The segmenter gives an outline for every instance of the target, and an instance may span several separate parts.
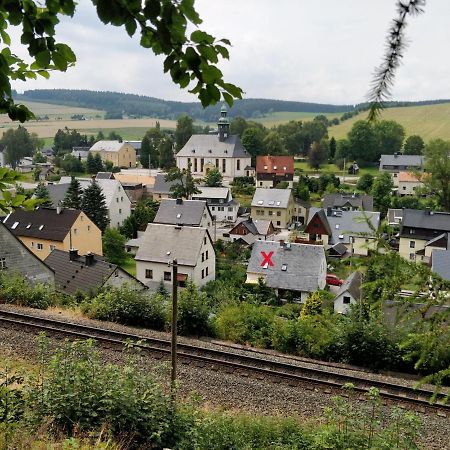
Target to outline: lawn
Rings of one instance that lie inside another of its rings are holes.
[[[136,262],[133,256],[128,254],[127,255],[126,261],[121,265],[122,270],[123,269],[131,275],[135,277],[136,277]]]
[[[296,169],[300,169],[302,173],[309,175],[319,175],[327,173],[332,173],[342,177],[343,171],[338,168],[335,164],[323,164],[319,170],[312,169],[309,165],[307,161],[295,161],[294,166]],[[378,167],[361,167],[358,176],[360,176],[366,173],[369,173],[376,177],[379,171]],[[346,170],[345,175],[351,176]]]
[[[253,196],[254,195],[234,195],[234,200],[238,201],[242,207],[250,207]]]

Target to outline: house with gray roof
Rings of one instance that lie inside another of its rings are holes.
[[[134,289],[142,290],[146,287],[134,277],[117,265],[107,262],[101,257],[92,253],[80,256],[76,250],[65,251],[54,249],[45,260],[46,264],[51,267],[55,274],[55,286],[58,291],[70,295],[74,295],[80,293],[91,295],[95,295],[102,287],[108,286],[119,287],[126,283]]]
[[[398,172],[403,171],[407,171],[416,170],[423,171],[424,163],[424,157],[420,155],[405,155],[397,153],[391,155],[381,155],[380,162],[379,170],[398,174]]]
[[[310,208],[309,219],[305,231],[309,236],[311,242],[319,242],[324,245],[327,250],[339,243],[345,245],[350,255],[367,256],[370,249],[375,249],[377,245],[376,236],[376,231],[379,227],[380,223],[380,212],[353,211],[337,210],[330,208],[325,209],[314,208]]]
[[[278,296],[283,296],[285,291],[295,292],[301,302],[305,301],[308,294],[319,289],[324,289],[326,282],[326,271],[327,267],[324,248],[323,246],[269,241],[255,241],[247,269],[247,283],[254,284],[258,283],[260,278],[269,287],[275,289]]]
[[[191,195],[193,200],[201,200],[206,201],[213,217],[216,222],[229,222],[234,223],[237,219],[240,204],[232,198],[231,190],[227,187],[214,187],[198,186],[199,193]]]
[[[373,196],[364,194],[352,193],[353,194],[341,193],[333,193],[329,194],[325,194],[322,201],[322,207],[325,209],[330,207],[334,209],[355,211],[373,211]]]
[[[292,222],[295,208],[293,195],[291,189],[276,189],[256,188],[251,205],[251,216],[253,220],[258,220],[262,219],[267,220],[271,220],[276,228],[287,228]]]
[[[450,248],[448,249],[437,249],[433,250],[431,257],[431,270],[436,273],[445,280],[450,282]]]
[[[271,220],[253,220],[250,216],[247,220],[243,220],[238,223],[229,231],[229,235],[231,242],[239,242],[245,245],[252,245],[257,240],[272,240],[275,233],[275,229]]]
[[[176,259],[178,266],[177,283],[179,287],[185,287],[188,281],[193,281],[199,288],[215,278],[215,254],[212,239],[207,229],[203,227],[197,227],[150,223],[141,239],[139,247],[135,256],[137,279],[153,290],[157,289],[161,281],[170,289],[172,285],[172,269],[170,265]]]
[[[424,210],[404,209],[400,231],[399,254],[408,260],[428,263],[434,249],[449,249],[448,238],[450,231],[450,213],[433,211],[429,209]]]
[[[361,295],[362,275],[360,271],[355,271],[348,277],[340,287],[339,291],[338,291],[334,300],[334,312],[342,314],[348,314],[351,305],[357,304],[361,299]]]
[[[172,187],[178,185],[180,181],[176,180],[170,181],[166,181],[165,178],[167,174],[165,173],[158,173],[155,178],[155,182],[152,191],[153,200],[158,201],[162,201],[160,200],[172,198]]]
[[[221,116],[218,122],[218,130],[217,134],[202,134],[192,135],[188,141],[176,155],[177,167],[181,169],[187,169],[190,165],[193,176],[204,176],[213,168],[217,168],[224,178],[232,179],[236,177],[251,176],[253,172],[251,166],[251,156],[244,147],[239,136],[230,134],[230,125],[227,115],[227,110],[224,105],[221,109]]]

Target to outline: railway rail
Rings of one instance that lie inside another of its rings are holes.
[[[275,382],[286,382],[292,387],[301,386],[307,389],[321,389],[327,394],[340,392],[344,384],[351,383],[354,387],[354,391],[360,394],[361,398],[372,387],[378,388],[383,399],[406,405],[410,408],[424,412],[431,410],[444,417],[450,414],[450,404],[445,404],[445,393],[438,393],[435,403],[429,404],[433,391],[423,388],[415,388],[394,382],[378,380],[368,377],[367,371],[338,371],[325,362],[321,367],[316,361],[313,365],[296,360],[295,364],[290,362],[270,359],[260,354],[242,354],[231,349],[213,348],[181,342],[178,346],[178,357],[181,364],[190,364],[215,370],[220,370],[246,377],[253,376],[258,379],[269,379]],[[72,339],[94,339],[100,344],[108,348],[122,348],[127,341],[133,341],[135,346],[151,353],[160,359],[170,355],[170,341],[162,338],[151,337],[71,322],[61,321],[51,318],[44,318],[30,314],[8,311],[0,309],[0,327],[9,328],[25,328],[53,335],[60,335]]]

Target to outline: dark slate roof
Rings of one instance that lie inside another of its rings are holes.
[[[424,157],[420,155],[381,155],[380,164],[382,166],[388,165],[389,166],[397,166],[399,165],[411,167],[419,167],[423,166],[424,162]]]
[[[354,299],[357,300],[360,298],[361,287],[362,281],[362,275],[360,271],[355,271],[349,276],[341,286],[339,290],[336,295],[337,297],[348,291]]]
[[[31,211],[17,210],[7,216],[3,221],[10,231],[16,236],[33,237],[55,241],[63,241],[69,231],[81,212],[82,211],[71,209],[62,209],[58,215],[56,208],[41,208]]]
[[[153,193],[158,194],[169,194],[170,196],[171,192],[172,194],[171,187],[179,184],[179,181],[175,180],[176,181],[165,181],[165,176],[168,174],[157,174],[155,179],[155,183],[153,189]]]
[[[438,236],[428,241],[425,245],[428,246],[438,247],[442,247],[445,249],[450,249],[450,233],[443,233]]]
[[[337,243],[328,249],[328,251],[332,250],[337,254],[341,256],[345,255],[346,252],[347,254],[347,248],[344,244],[340,243]]]
[[[380,223],[380,212],[349,211],[333,211],[329,217],[322,208],[321,218],[325,217],[331,231],[331,238],[328,243],[331,245],[338,243],[350,244],[350,235],[361,235],[366,234],[369,238],[375,234],[365,219],[367,218],[374,229],[377,230]],[[312,218],[316,212],[321,211],[317,208],[311,208],[310,213],[310,217]]]
[[[206,201],[196,200],[164,199],[160,204],[155,218],[154,223],[179,225],[196,226],[200,226],[204,213],[210,215],[207,206]]]
[[[218,135],[208,135],[193,135],[184,146],[177,154],[176,156],[189,157],[211,157],[215,158],[238,157],[251,157],[245,149],[238,135],[230,135],[228,138],[221,142],[219,139]]]
[[[206,228],[196,227],[167,225],[163,224],[149,223],[142,239],[135,258],[137,260],[162,263],[166,263],[176,259],[179,265],[194,266],[198,263],[203,241],[206,236],[210,239],[209,234]]]
[[[62,292],[72,295],[79,291],[85,293],[95,292],[113,275],[116,270],[122,270],[117,265],[111,264],[101,259],[95,254],[93,264],[88,267],[85,263],[85,256],[79,256],[76,261],[71,261],[69,257],[69,252],[54,249],[45,260],[45,263],[54,270],[57,289]],[[130,279],[133,278],[130,274]]]
[[[433,250],[432,255],[432,271],[436,273],[444,279],[450,281],[450,250],[443,250],[439,249],[437,250]]]
[[[370,195],[335,193],[325,194],[322,203],[322,207],[325,208],[331,207],[334,208],[341,208],[349,204],[354,208],[356,208],[367,211],[373,211],[373,197]]]
[[[273,222],[269,220],[253,220],[250,218],[237,224],[231,229],[229,233],[233,235],[233,230],[241,224],[253,235],[260,235],[267,236],[269,230],[270,224]]]
[[[50,199],[52,201],[52,205],[55,207],[61,204],[64,199],[70,184],[66,183],[59,183],[57,184],[49,184],[47,185],[47,189],[49,193]]]
[[[280,242],[270,241],[254,241],[251,257],[247,269],[247,273],[259,274],[265,277],[267,286],[274,288],[306,292],[312,292],[318,289],[319,285],[319,274],[321,270],[321,266],[326,266],[325,254],[323,246],[300,244],[295,243],[282,246]],[[261,252],[269,253],[274,252],[271,260],[274,265],[266,268],[261,267],[263,259]],[[286,265],[286,271],[282,270],[283,265]]]
[[[95,180],[104,179],[114,179],[114,176],[112,172],[98,172],[95,178],[97,179]]]
[[[414,228],[419,228],[432,230],[439,231],[443,231],[450,232],[450,213],[446,212],[436,212],[424,210],[405,209],[403,213],[402,226]]]
[[[308,209],[312,206],[311,205],[309,202],[299,198],[294,198],[295,203],[307,209]]]

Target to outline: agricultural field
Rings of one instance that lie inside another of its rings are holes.
[[[387,120],[395,120],[404,126],[407,135],[418,134],[426,141],[437,138],[450,139],[450,103],[444,103],[442,104],[420,106],[389,108],[382,112],[381,118]],[[329,137],[333,136],[337,139],[345,138],[354,123],[358,120],[365,120],[367,117],[367,112],[362,112],[356,116],[339,124],[340,125],[330,127],[328,131]]]
[[[336,117],[340,118],[343,113],[330,113],[308,112],[273,112],[275,113],[268,114],[264,117],[260,118],[250,119],[263,124],[265,127],[270,128],[281,124],[286,123],[292,120],[297,121],[307,121],[311,120],[318,115],[325,115],[328,119],[332,119]]]

